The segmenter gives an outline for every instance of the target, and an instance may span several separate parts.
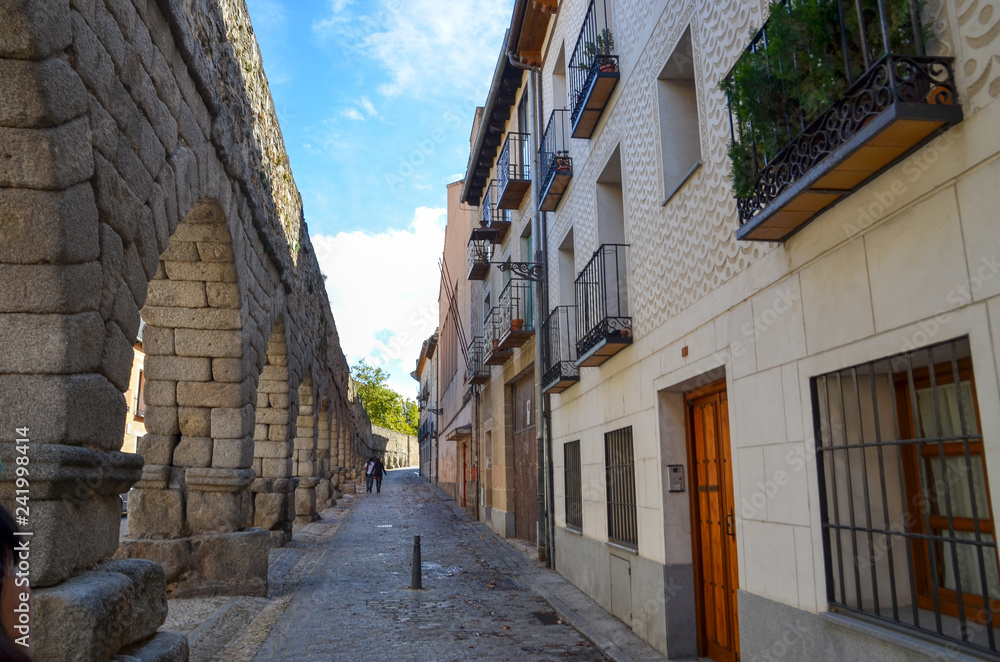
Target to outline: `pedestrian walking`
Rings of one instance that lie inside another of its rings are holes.
[[[385,473],[385,467],[380,458],[376,458],[372,472],[377,488],[377,493],[380,493],[382,480]]]
[[[365,466],[365,472],[366,490],[368,493],[372,492],[372,488],[374,477],[373,471],[374,472],[376,461],[375,457],[371,457]]]

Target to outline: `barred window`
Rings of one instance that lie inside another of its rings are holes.
[[[632,427],[625,427],[605,434],[606,486],[607,490],[608,536],[611,541],[634,547],[637,546],[637,524]]]
[[[826,374],[812,379],[828,603],[841,610],[856,612],[945,639],[964,647],[992,653],[998,652],[996,628],[1000,623],[1000,573],[969,341],[963,338]]]
[[[582,489],[580,443],[578,440],[564,444],[565,509],[567,527],[582,531]]]

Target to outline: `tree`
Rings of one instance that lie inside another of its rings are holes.
[[[363,359],[351,368],[352,377],[356,385],[358,393],[372,423],[379,426],[406,434],[417,435],[419,416],[415,400],[405,398],[387,385],[390,374],[377,366],[370,366]]]

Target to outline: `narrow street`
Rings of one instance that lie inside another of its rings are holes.
[[[171,600],[166,630],[185,631],[191,641],[191,660],[420,660],[607,660],[601,648],[621,660],[662,660],[625,627],[555,573],[543,569],[458,508],[439,491],[420,479],[413,468],[389,472],[380,493],[349,495],[323,514],[323,519],[299,531],[287,547],[271,551],[269,598],[222,598]],[[410,590],[413,535],[421,535],[424,590]],[[581,625],[600,648],[566,621]],[[560,606],[562,614],[538,593],[539,589]]]

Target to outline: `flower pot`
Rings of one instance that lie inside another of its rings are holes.
[[[600,65],[600,71],[606,73],[611,73],[616,72],[618,68],[614,63],[610,63]]]
[[[524,323],[524,320],[520,318],[513,318],[511,321],[511,326],[512,330],[516,331],[520,331],[523,327]]]
[[[495,338],[491,341],[493,342],[493,348],[495,352],[499,349],[499,339]]]

